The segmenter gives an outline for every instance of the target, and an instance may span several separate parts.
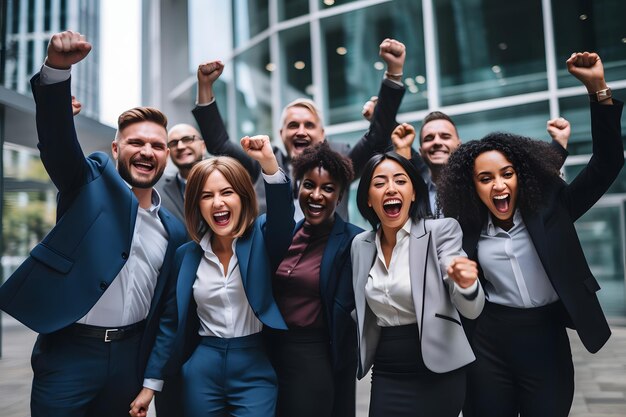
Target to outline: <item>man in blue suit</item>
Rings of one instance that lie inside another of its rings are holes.
[[[58,190],[57,225],[31,252],[28,258],[0,289],[0,308],[40,334],[34,347],[31,361],[34,373],[31,400],[32,417],[126,416],[131,401],[140,390],[148,352],[153,343],[167,288],[169,272],[175,249],[187,239],[181,223],[160,206],[160,196],[152,188],[163,173],[168,155],[166,117],[155,108],[139,107],[126,111],[118,118],[118,130],[111,148],[114,162],[101,151],[85,157],[76,136],[73,121],[69,78],[71,66],[85,58],[92,47],[79,33],[68,31],[54,35],[50,40],[47,59],[41,71],[32,78],[31,84],[36,104],[36,116],[41,160]]]

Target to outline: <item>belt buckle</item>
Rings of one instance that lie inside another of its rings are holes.
[[[120,329],[114,328],[116,329],[109,329],[105,330],[104,342],[110,342],[113,340],[109,338],[109,332],[115,332],[119,330]]]

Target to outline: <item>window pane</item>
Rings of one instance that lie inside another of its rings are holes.
[[[281,80],[281,98],[283,106],[297,98],[307,97],[313,98],[312,73],[311,45],[309,24],[280,32],[280,40],[281,68],[280,72]]]
[[[233,35],[234,41],[236,47],[252,38],[264,30],[268,28],[269,23],[268,18],[269,13],[268,0],[235,0],[233,3],[233,23],[234,31]]]
[[[237,139],[246,135],[266,134],[272,137],[271,122],[271,99],[270,74],[266,69],[269,58],[268,42],[264,41],[255,47],[236,57],[235,64],[236,105],[237,117]]]
[[[513,2],[504,2],[497,0],[442,0],[434,2],[436,19],[441,87],[441,101],[443,105],[455,104],[543,90],[547,89],[547,81],[541,5],[541,0],[532,0]]]
[[[564,87],[580,85],[580,83],[569,74],[565,67],[565,62],[572,52],[592,51],[597,52],[602,59],[605,69],[606,80],[623,79],[626,68],[626,32],[624,28],[624,20],[616,16],[626,16],[626,3],[622,0],[552,0],[552,5],[554,20],[554,33],[559,74],[559,86]]]
[[[286,20],[306,14],[309,12],[309,2],[306,0],[280,0],[278,3],[278,8],[279,20]]]
[[[549,106],[547,102],[540,102],[538,103],[531,103],[522,105],[455,116],[452,117],[457,126],[462,142],[466,142],[475,139],[479,139],[489,133],[498,131],[509,132],[533,138],[549,141],[550,139],[546,129],[546,123],[549,118]],[[419,125],[415,127],[419,129]]]
[[[328,100],[328,122],[333,123],[360,120],[362,106],[371,96],[377,94],[386,67],[378,54],[380,42],[388,37],[397,39],[407,46],[407,58],[404,69],[404,75],[407,92],[404,98],[401,111],[409,111],[427,108],[426,91],[425,66],[421,3],[410,0],[399,0],[394,2],[394,8],[387,4],[382,4],[327,18],[321,21],[323,54]]]

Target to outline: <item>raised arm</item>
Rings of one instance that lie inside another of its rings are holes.
[[[36,119],[41,159],[51,179],[61,194],[78,188],[85,183],[88,171],[88,166],[76,135],[73,116],[72,98],[70,88],[70,70],[72,66],[85,58],[91,50],[91,45],[79,32],[65,31],[52,36],[48,46],[45,64],[41,71],[33,76],[31,80],[31,86],[36,105]]]
[[[596,53],[573,53],[567,61],[568,71],[584,84],[590,97],[592,141],[593,154],[586,167],[564,188],[561,198],[568,208],[572,219],[576,220],[597,202],[608,189],[618,175],[624,164],[623,145],[621,137],[621,118],[623,103],[611,98],[609,92],[604,76],[604,69],[600,58]]]
[[[225,65],[220,61],[212,61],[199,65],[197,73],[198,83],[198,99],[197,106],[193,109],[192,113],[198,125],[206,146],[207,150],[210,154],[218,156],[223,155],[232,157],[238,160],[249,173],[254,184],[260,174],[261,169],[258,163],[248,156],[238,144],[229,140],[228,134],[214,97],[213,85],[222,73]]]
[[[356,179],[360,176],[366,162],[375,154],[391,150],[391,134],[396,125],[396,116],[405,90],[401,81],[406,52],[404,44],[394,39],[386,39],[380,44],[379,55],[386,63],[387,67],[385,78],[381,85],[376,106],[367,132],[349,152],[348,156],[352,161]]]

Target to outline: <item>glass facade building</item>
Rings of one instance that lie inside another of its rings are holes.
[[[418,128],[423,115],[434,110],[443,111],[454,118],[463,141],[478,138],[494,130],[509,131],[547,140],[546,120],[562,115],[571,122],[570,155],[564,168],[565,178],[571,180],[589,159],[591,150],[590,121],[586,91],[566,70],[565,61],[573,51],[597,51],[602,58],[608,83],[617,98],[626,99],[626,26],[618,16],[626,16],[626,2],[619,0],[530,0],[519,2],[483,0],[234,0],[230,2],[191,0],[187,2],[189,21],[189,56],[188,77],[178,88],[176,98],[186,98],[188,109],[193,104],[195,71],[201,61],[222,59],[227,67],[216,87],[216,98],[232,139],[251,134],[268,134],[277,140],[282,107],[296,97],[311,97],[322,109],[328,140],[354,142],[361,137],[368,125],[361,115],[361,109],[366,100],[377,92],[385,68],[378,55],[378,46],[385,37],[396,38],[407,45],[407,57],[403,78],[407,90],[397,121],[414,123]],[[625,263],[626,245],[626,174],[625,170],[610,190],[576,225],[591,268],[603,288],[599,296],[607,314],[614,317],[626,317]],[[351,221],[363,224],[352,203]]]

